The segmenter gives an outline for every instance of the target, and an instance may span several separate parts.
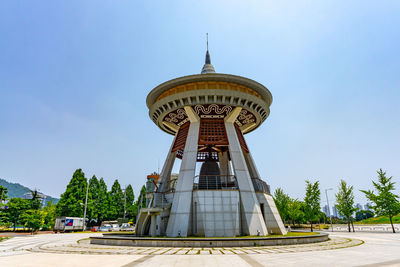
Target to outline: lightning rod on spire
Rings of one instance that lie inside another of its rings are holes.
[[[207,49],[208,51],[208,33],[206,33],[206,39]]]

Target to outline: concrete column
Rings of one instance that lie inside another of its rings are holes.
[[[151,219],[150,234],[152,236],[156,236],[156,216],[155,214],[151,214]]]
[[[230,165],[229,161],[228,152],[226,151],[221,153],[219,153],[219,157],[220,173],[222,177],[221,176],[221,181],[223,184],[227,184],[228,181],[229,183],[229,175],[231,175],[232,174]]]
[[[238,184],[240,193],[241,203],[241,208],[243,216],[243,234],[254,235],[266,235],[268,234],[266,226],[261,212],[260,205],[256,196],[251,179],[250,175],[235,129],[234,122],[242,109],[240,107],[236,107],[225,119],[225,126],[229,143],[229,150],[234,171]]]
[[[163,166],[158,183],[159,188],[159,192],[165,192],[167,188],[168,181],[170,177],[172,170],[176,157],[176,152],[172,152],[172,149],[175,141],[176,136],[176,134],[171,146],[166,159]]]
[[[243,153],[246,161],[251,178],[256,178],[261,179],[261,178],[257,169],[253,158],[250,152],[248,152],[248,153],[244,151]]]
[[[199,130],[200,126],[200,119],[198,116],[190,106],[185,106],[185,110],[190,122],[188,134],[177,182],[176,189],[174,196],[167,228],[166,235],[170,237],[174,237],[179,236],[186,237],[188,234],[190,226],[192,199],[193,182],[195,174],[197,155]]]

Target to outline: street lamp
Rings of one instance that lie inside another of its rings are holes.
[[[332,233],[333,231],[332,219],[329,203],[327,191],[330,190],[334,190],[331,188],[327,188],[329,189],[325,189],[326,196],[328,208],[330,220],[331,228]]]
[[[85,231],[86,227],[86,213],[87,209],[88,193],[89,185],[89,181],[87,181],[86,195],[85,199],[84,212],[84,227],[83,231]]]
[[[125,220],[126,216],[126,190],[127,186],[125,186],[124,193],[124,212],[123,217]]]

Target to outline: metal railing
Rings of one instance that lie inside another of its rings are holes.
[[[154,192],[156,193],[153,193],[153,201],[152,206],[154,207],[158,207],[162,208],[166,207],[169,203],[165,197],[165,193],[158,192]]]
[[[262,192],[270,194],[270,186],[264,181],[258,178],[251,178],[253,185],[255,191],[258,192]]]
[[[193,188],[195,190],[237,190],[238,186],[236,178],[234,175],[199,175],[194,177]]]

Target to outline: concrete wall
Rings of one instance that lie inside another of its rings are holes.
[[[269,234],[280,234],[285,235],[287,232],[285,228],[281,218],[274,201],[271,195],[264,193],[256,193],[260,205],[263,209],[264,218],[267,229]]]
[[[307,236],[289,237],[261,238],[224,238],[220,239],[216,238],[206,238],[202,239],[198,238],[194,239],[186,238],[145,238],[114,236],[92,237],[89,239],[91,244],[111,245],[124,246],[155,247],[242,247],[265,246],[286,245],[303,244],[329,241],[329,236],[325,233],[319,234]]]
[[[212,237],[233,237],[240,234],[240,229],[239,220],[240,216],[239,211],[239,192],[236,190],[197,190],[193,192],[193,205],[192,209],[193,213],[192,218],[192,231],[193,235]]]

